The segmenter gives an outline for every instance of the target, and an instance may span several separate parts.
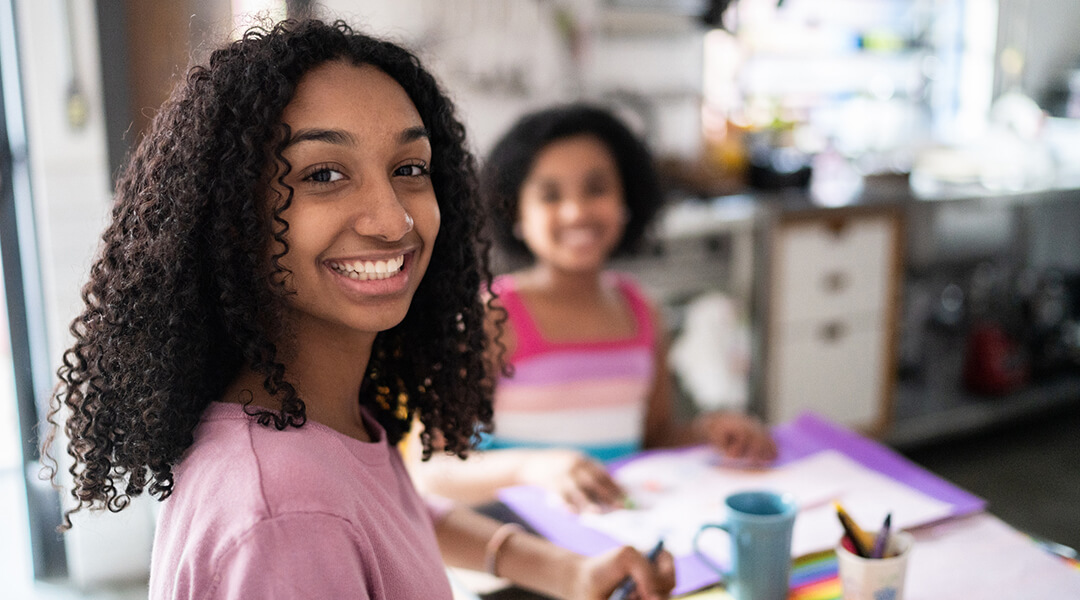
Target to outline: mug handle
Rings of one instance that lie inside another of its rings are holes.
[[[720,576],[720,583],[724,584],[728,576],[720,566],[715,563],[703,552],[699,548],[699,539],[701,535],[706,529],[713,528],[721,530],[730,535],[730,529],[726,523],[709,523],[701,526],[696,532],[692,542],[694,552],[698,559]]]

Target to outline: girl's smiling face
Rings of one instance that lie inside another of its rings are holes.
[[[429,173],[432,152],[426,129],[417,110],[402,87],[384,72],[370,65],[357,66],[337,60],[314,68],[300,79],[294,96],[283,112],[282,121],[289,127],[291,136],[282,154],[292,168],[283,180],[293,191],[292,203],[280,216],[289,223],[285,238],[289,249],[279,262],[292,274],[285,276],[287,317],[290,327],[346,329],[373,335],[397,325],[404,317],[427,266],[440,225],[440,212]],[[279,193],[287,193],[276,180],[272,183]],[[283,250],[279,245],[271,250],[276,255]]]
[[[627,218],[622,181],[613,155],[604,143],[593,135],[583,134],[556,140],[539,152],[529,173],[522,185],[518,213],[519,235],[539,262],[566,272],[598,271],[602,269],[622,238]]]

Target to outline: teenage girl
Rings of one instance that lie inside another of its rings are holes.
[[[64,521],[82,509],[120,510],[144,491],[162,500],[149,580],[151,598],[452,598],[440,553],[453,565],[488,570],[553,596],[603,599],[629,574],[647,597],[664,597],[674,581],[670,554],[652,565],[630,547],[588,559],[462,508],[420,499],[408,477],[395,445],[415,415],[428,429],[441,431],[446,450],[465,456],[476,426],[490,420],[492,387],[484,359],[484,308],[478,291],[487,280],[473,162],[451,104],[414,56],[395,45],[354,32],[344,24],[302,20],[249,31],[193,69],[158,114],[119,180],[112,220],[84,291],[85,309],[72,325],[75,343],[65,354],[51,422],[63,421],[74,478],[73,504]]]
[[[436,461],[418,467],[419,480],[433,491],[473,503],[491,501],[500,487],[517,484],[541,485],[556,491],[575,509],[607,508],[622,500],[623,493],[602,464],[644,448],[710,442],[729,458],[760,465],[775,458],[776,448],[766,428],[755,419],[733,412],[707,413],[684,425],[673,419],[663,326],[657,310],[630,276],[606,270],[610,257],[632,250],[639,242],[662,197],[651,155],[644,143],[608,111],[582,104],[550,108],[524,116],[493,147],[481,173],[481,193],[490,208],[494,238],[509,255],[531,259],[531,267],[496,278],[493,288],[502,311],[492,311],[487,327],[504,347],[511,376],[499,379],[495,396],[494,434],[486,440],[486,450],[467,461]]]

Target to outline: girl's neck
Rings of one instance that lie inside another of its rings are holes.
[[[370,441],[371,437],[364,426],[359,401],[359,396],[375,335],[341,331],[323,332],[318,324],[305,324],[291,327],[286,344],[279,343],[279,359],[285,366],[285,379],[294,385],[305,405],[307,418],[362,441]],[[280,409],[279,399],[270,396],[262,384],[262,376],[247,369],[230,387],[224,401],[244,401],[247,397],[246,390],[252,394],[253,404],[275,410]]]
[[[539,266],[517,273],[516,278],[517,286],[530,316],[543,339],[556,343],[590,342],[631,339],[637,329],[633,312],[613,279],[605,278],[602,271],[568,273]]]
[[[543,263],[538,263],[533,266],[518,273],[517,278],[523,284],[529,287],[543,290],[567,299],[596,297],[604,293],[602,270],[574,271],[565,271]]]

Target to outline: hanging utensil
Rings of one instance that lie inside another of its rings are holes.
[[[76,29],[74,21],[74,13],[72,0],[64,0],[63,9],[68,34],[65,39],[67,54],[69,61],[70,77],[66,92],[65,100],[66,116],[69,126],[76,131],[85,127],[89,118],[89,103],[80,81],[76,49]]]

